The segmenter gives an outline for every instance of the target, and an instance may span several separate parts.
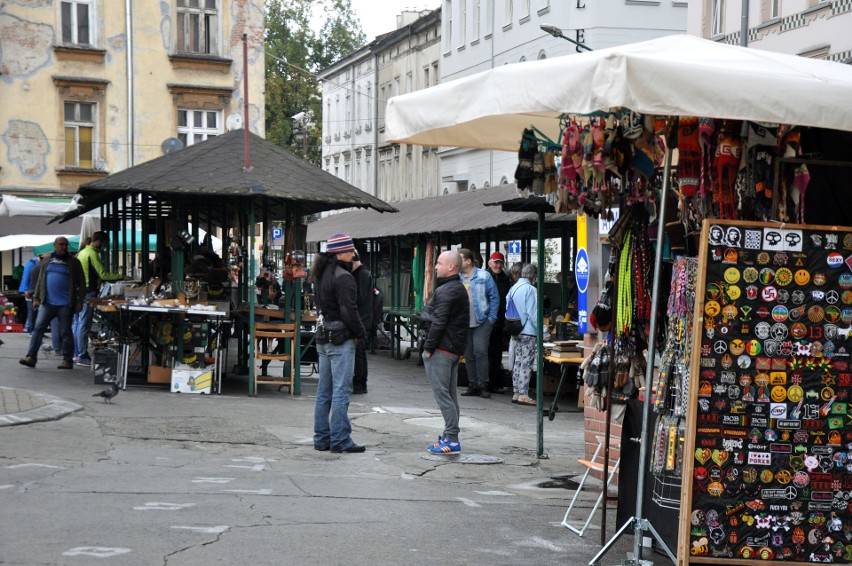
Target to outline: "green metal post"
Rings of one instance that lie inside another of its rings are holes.
[[[545,214],[543,210],[539,210],[538,215],[537,288],[537,304],[536,357],[536,385],[537,441],[537,458],[544,458],[543,437],[543,386],[544,382],[543,369],[544,365],[543,354],[543,338],[542,334],[543,322],[543,309],[544,261],[545,256],[544,241],[544,223]]]
[[[251,288],[248,293],[249,315],[249,323],[248,334],[249,338],[248,349],[249,381],[249,396],[256,396],[256,370],[254,362],[255,342],[255,334],[254,330],[255,322],[255,299],[256,295]],[[247,279],[251,281],[256,270],[255,257],[255,221],[254,200],[252,197],[249,202],[248,224],[249,236],[249,271]]]

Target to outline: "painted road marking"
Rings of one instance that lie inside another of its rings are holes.
[[[271,489],[260,489],[258,490],[221,490],[222,492],[229,493],[257,494],[260,495],[267,495],[271,494]]]
[[[148,502],[143,506],[133,507],[134,510],[168,510],[173,511],[191,507],[195,505],[194,503],[180,503],[158,502]]]
[[[234,465],[224,465],[223,467],[243,469],[246,469],[254,471],[262,471],[266,468],[264,464],[256,464],[252,466]]]
[[[511,496],[515,494],[513,494],[508,492],[498,491],[474,491],[474,493],[476,493],[480,495],[493,496]]]
[[[475,502],[471,500],[466,498],[459,497],[456,499],[458,499],[467,506],[472,507],[480,507],[480,505]]]
[[[263,462],[268,462],[264,457],[246,456],[248,457],[231,459],[232,462],[245,462],[253,465],[249,466],[245,465],[224,465],[223,467],[247,469],[254,471],[262,471],[266,468]]]
[[[7,484],[3,485],[0,485],[0,490],[9,489],[15,487],[14,484]]]
[[[219,477],[197,477],[191,481],[194,483],[207,483],[224,484],[228,483],[232,481],[237,478]]]
[[[63,556],[91,556],[100,558],[111,557],[132,552],[132,550],[127,548],[113,548],[105,547],[84,546],[80,547],[75,547],[63,552]]]
[[[21,464],[8,465],[6,469],[15,469],[27,467],[39,467],[57,469],[65,469],[59,466],[51,465],[36,463],[25,463]]]
[[[230,528],[226,525],[217,525],[209,527],[191,526],[172,526],[171,529],[177,529],[188,530],[201,533],[210,534],[219,534],[225,532]]]

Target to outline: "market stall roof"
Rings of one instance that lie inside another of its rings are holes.
[[[263,197],[271,214],[280,215],[289,206],[297,205],[300,215],[350,207],[371,208],[380,212],[395,212],[395,208],[254,134],[249,134],[251,169],[244,170],[244,131],[234,130],[182,150],[162,156],[81,186],[78,192],[82,197],[79,208],[63,216],[62,221],[134,193],[147,193],[175,199],[203,199],[208,206],[232,205],[248,197],[256,198]]]
[[[345,233],[356,239],[443,233],[455,233],[514,226],[537,221],[537,214],[529,212],[505,212],[498,207],[482,205],[497,204],[518,197],[516,187],[512,184],[466,192],[399,202],[394,204],[400,210],[396,215],[382,216],[373,210],[362,210],[330,215],[308,225],[307,242],[323,241],[333,234]],[[575,219],[574,214],[552,214],[547,216],[547,220],[566,221]],[[524,200],[545,201],[541,198],[532,197]]]
[[[852,65],[728,45],[685,35],[674,35],[643,42],[548,59],[507,65],[390,99],[386,111],[386,134],[389,141],[434,146],[452,146],[517,151],[521,130],[532,125],[559,144],[559,120],[562,113],[587,114],[619,106],[651,115],[699,116],[777,123],[852,131],[852,113],[842,111],[852,99]]]

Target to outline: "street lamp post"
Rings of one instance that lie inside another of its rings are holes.
[[[561,29],[553,25],[549,24],[541,24],[539,28],[551,35],[555,37],[564,39],[569,42],[575,45],[580,49],[588,51],[593,51],[593,49],[589,47],[584,44],[574,40],[568,37],[563,34]]]

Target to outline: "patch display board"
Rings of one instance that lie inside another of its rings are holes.
[[[785,563],[852,563],[852,357],[852,231],[845,228],[706,220],[702,232],[696,293],[694,337],[691,361],[687,436],[684,451],[684,475],[677,562],[722,564]]]

